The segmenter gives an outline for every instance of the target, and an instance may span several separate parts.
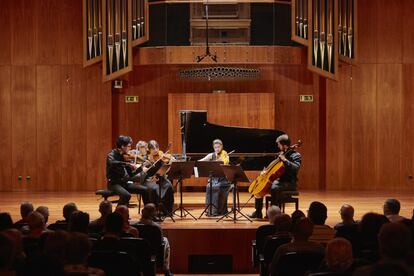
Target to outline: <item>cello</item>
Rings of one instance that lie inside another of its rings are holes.
[[[265,169],[250,185],[248,189],[249,193],[258,198],[262,198],[271,191],[270,190],[273,181],[282,176],[285,171],[285,167],[283,161],[278,157],[269,164]],[[299,139],[297,144],[291,145],[287,151],[283,153],[285,155],[297,148],[303,143]]]

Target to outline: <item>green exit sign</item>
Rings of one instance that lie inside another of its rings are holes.
[[[125,103],[138,103],[139,101],[139,96],[125,96]]]
[[[313,95],[300,95],[300,102],[313,102]]]

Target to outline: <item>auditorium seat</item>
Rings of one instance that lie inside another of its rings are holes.
[[[259,263],[259,255],[263,253],[263,248],[266,237],[273,235],[276,231],[276,229],[274,225],[270,224],[265,224],[267,225],[260,225],[256,231],[256,239],[252,241],[252,262],[254,267],[256,267]]]
[[[262,254],[259,255],[260,267],[260,275],[268,275],[268,269],[275,253],[279,246],[290,242],[292,238],[284,237],[272,237],[272,238],[265,240],[263,245]]]
[[[125,252],[113,251],[93,251],[88,259],[88,265],[92,267],[100,268],[104,271],[106,276],[116,276],[120,275],[127,276],[136,276],[141,269],[136,264],[131,256]]]
[[[308,251],[303,251],[301,252],[290,252],[282,255],[276,264],[272,264],[271,267],[273,268],[270,272],[271,276],[289,275],[294,276],[300,276],[307,275],[307,273],[314,271],[318,269],[324,256],[320,253]]]
[[[149,244],[151,248],[152,255],[156,255],[156,263],[158,267],[162,267],[164,263],[164,249],[165,245],[163,241],[163,238],[162,233],[160,228],[154,225],[146,225],[137,223],[132,225],[134,227],[138,229],[139,233],[139,237],[145,239]]]

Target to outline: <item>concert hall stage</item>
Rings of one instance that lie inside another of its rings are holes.
[[[204,265],[208,267],[217,262],[223,262],[220,266],[225,267],[227,263],[232,273],[255,273],[251,263],[251,241],[254,237],[256,228],[265,223],[266,220],[249,222],[243,218],[235,223],[229,219],[216,223],[217,218],[208,218],[204,216],[196,221],[187,216],[186,218],[175,217],[175,224],[169,217],[161,224],[165,235],[169,239],[171,246],[171,261],[172,271],[176,273],[190,273]],[[360,219],[362,215],[370,211],[382,213],[382,206],[385,199],[393,197],[401,201],[401,215],[411,218],[414,205],[414,192],[366,191],[300,191],[299,208],[306,213],[310,202],[315,200],[320,201],[327,205],[328,211],[328,217],[327,224],[332,226],[340,220],[339,209],[343,203],[349,203],[355,207],[355,219]],[[15,221],[19,219],[19,204],[23,201],[29,201],[33,203],[35,208],[40,205],[48,206],[50,212],[49,223],[62,218],[62,206],[68,202],[75,202],[80,210],[88,212],[92,221],[99,216],[98,207],[100,198],[91,192],[0,192],[0,212],[9,212]],[[203,210],[204,193],[194,192],[184,193],[184,203],[191,213],[198,218]],[[241,212],[248,214],[253,211],[253,198]],[[136,207],[130,210],[132,222],[139,219]],[[241,206],[251,197],[246,193],[240,193]],[[294,204],[287,204],[286,211],[289,215],[294,209]],[[134,196],[130,203],[137,202]],[[180,198],[176,193],[176,203]],[[229,208],[231,204],[231,193],[229,199]]]

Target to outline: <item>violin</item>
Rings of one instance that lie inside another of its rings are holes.
[[[136,154],[131,151],[130,152],[122,154],[122,156],[125,162],[132,162],[136,164],[137,163],[145,163],[147,160],[143,158],[137,154]]]

